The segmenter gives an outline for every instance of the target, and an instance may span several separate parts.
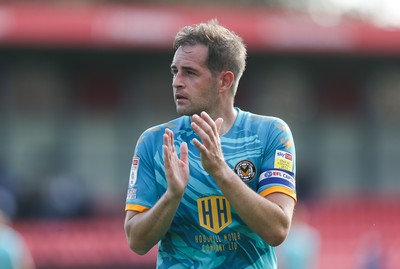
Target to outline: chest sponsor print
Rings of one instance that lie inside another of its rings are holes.
[[[207,196],[209,197],[204,197],[197,200],[198,211],[199,223],[202,227],[217,234],[220,232],[230,224],[232,223],[232,216],[231,211],[230,204],[226,198],[222,196]]]

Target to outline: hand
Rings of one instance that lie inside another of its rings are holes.
[[[180,147],[180,159],[179,159],[175,150],[174,141],[174,136],[172,130],[166,129],[163,137],[164,143],[163,147],[164,157],[164,166],[168,187],[167,191],[175,197],[181,198],[183,195],[189,180],[188,150],[187,143],[183,142]]]
[[[224,159],[221,145],[219,132],[221,128],[223,122],[223,118],[218,118],[215,122],[206,112],[202,112],[200,116],[196,114],[192,116],[192,121],[191,125],[193,129],[197,134],[201,138],[202,142],[196,139],[193,139],[193,143],[200,152],[201,159],[203,167],[207,172],[213,176],[221,169],[222,165],[226,164]]]

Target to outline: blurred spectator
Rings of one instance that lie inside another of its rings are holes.
[[[88,205],[88,197],[86,187],[81,180],[69,174],[60,172],[50,177],[49,180],[43,190],[42,196],[43,202],[41,209],[43,215],[49,217],[79,217],[88,215],[89,213],[87,209]]]
[[[0,202],[1,208],[0,208],[3,212],[5,214],[11,218],[15,217],[17,213],[18,206],[17,205],[17,200],[16,187],[11,177],[9,170],[6,165],[4,161],[0,160]]]
[[[305,205],[298,204],[296,207],[293,218],[291,229],[287,238],[282,245],[277,248],[279,269],[314,269],[318,268],[318,258],[320,254],[320,234],[316,229],[309,224],[309,212]]]
[[[386,262],[385,257],[385,253],[383,244],[381,236],[378,232],[371,231],[365,233],[362,237],[360,241],[358,249],[356,254],[356,269],[383,269],[387,268],[385,262]]]
[[[17,211],[17,200],[15,194],[8,188],[0,185],[0,202],[1,208],[0,208],[2,212],[11,218],[12,218],[16,215]]]
[[[0,208],[0,269],[34,269],[35,267],[32,257],[29,250],[26,245],[21,235],[9,225],[8,217],[4,213]]]

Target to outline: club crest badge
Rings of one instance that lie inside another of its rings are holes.
[[[256,168],[254,164],[251,161],[247,160],[243,160],[239,162],[238,162],[235,167],[234,170],[238,176],[242,179],[242,181],[246,183],[249,182],[255,178],[256,174]]]

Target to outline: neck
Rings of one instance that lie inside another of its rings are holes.
[[[220,115],[212,118],[215,120],[218,118],[222,118],[223,120],[223,122],[219,132],[221,136],[227,133],[232,127],[236,119],[238,113],[237,111],[233,106],[230,110],[225,113],[223,113]]]

